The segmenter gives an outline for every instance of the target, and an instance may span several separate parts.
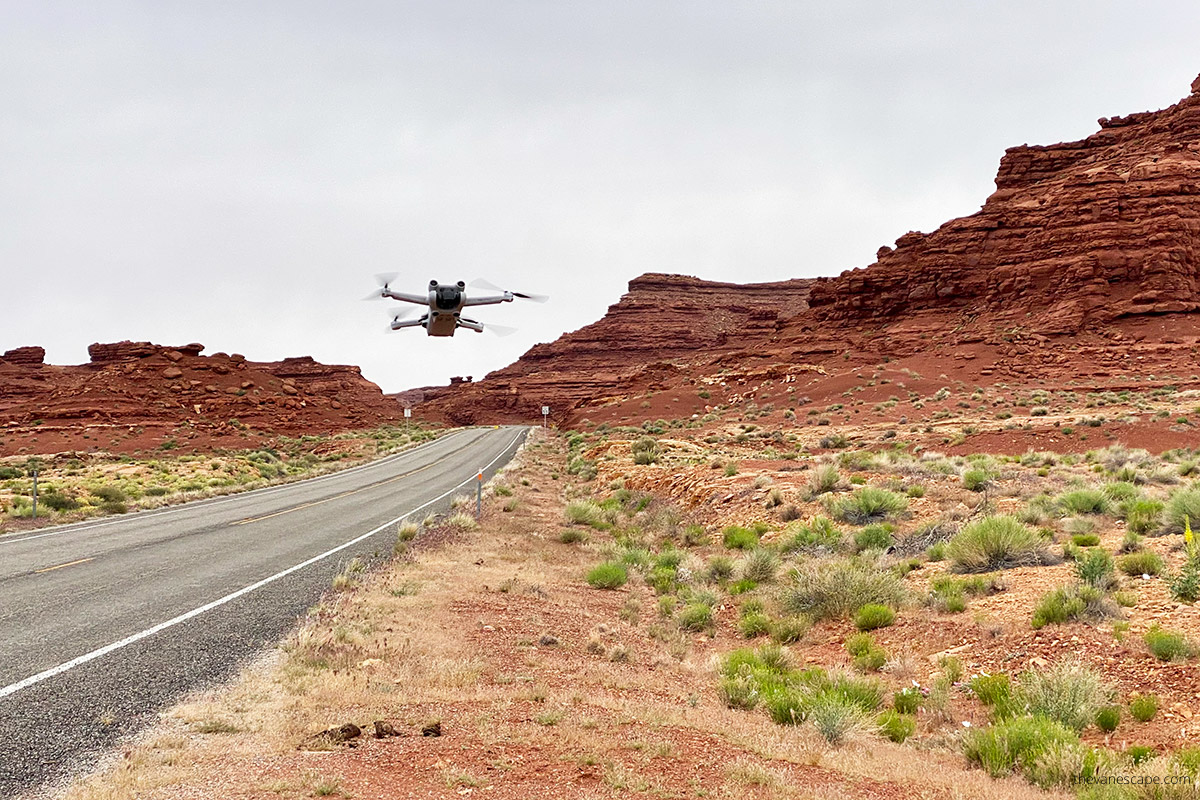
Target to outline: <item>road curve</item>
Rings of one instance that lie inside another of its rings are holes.
[[[398,519],[447,509],[454,495],[473,490],[473,476],[483,467],[486,479],[509,460],[527,433],[527,428],[504,427],[496,429],[467,429],[373,463],[305,481],[168,508],[0,538],[0,798],[33,795],[93,766],[102,753],[152,720],[157,712],[189,691],[226,679],[237,667],[289,630],[352,558],[372,559],[390,553]]]

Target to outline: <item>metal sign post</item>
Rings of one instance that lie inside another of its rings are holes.
[[[477,474],[477,519],[481,518],[482,500],[483,472],[481,469]]]
[[[405,406],[404,410],[405,426],[405,433],[407,437],[409,434],[409,421],[412,415],[411,408]]]
[[[34,467],[33,474],[32,507],[32,518],[36,520],[37,516],[38,490],[38,469]]]
[[[543,424],[543,428],[547,427],[547,419],[550,412],[550,408],[547,404],[542,406]]]

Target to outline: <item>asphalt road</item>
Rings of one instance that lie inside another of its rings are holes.
[[[455,495],[473,491],[473,476],[484,467],[485,479],[506,463],[525,436],[526,428],[467,429],[371,464],[301,482],[178,506],[0,538],[0,798],[40,793],[94,766],[102,755],[187,692],[222,681],[255,654],[277,642],[318,599],[351,559],[377,559],[390,553],[398,519],[410,513],[417,522],[431,511],[445,511]]]

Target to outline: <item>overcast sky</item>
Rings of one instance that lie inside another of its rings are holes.
[[[831,274],[872,262],[878,246],[980,208],[1006,146],[1079,139],[1095,131],[1097,117],[1161,108],[1181,99],[1200,70],[1200,3],[1029,0],[998,2],[764,2],[719,0],[546,2],[162,1],[141,2],[0,0],[0,349],[41,343],[52,363],[84,363],[89,342],[127,339],[176,344],[194,341],[261,361],[306,354],[326,362],[357,364],[388,392],[508,365],[530,346],[593,322],[641,272],[665,271],[739,283]],[[410,330],[385,334],[389,303],[363,303],[377,272],[400,272],[399,288],[481,277],[510,288],[553,295],[547,306],[517,303],[480,309],[476,318],[521,329],[506,339],[462,331],[450,341]]]

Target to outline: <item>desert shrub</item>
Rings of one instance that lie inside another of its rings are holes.
[[[784,553],[801,552],[809,553],[826,552],[833,552],[841,547],[843,539],[843,533],[835,527],[832,521],[825,517],[817,517],[808,526],[799,526],[791,536],[783,541],[782,549]],[[792,530],[793,526],[789,526],[788,531]]]
[[[1130,715],[1140,722],[1147,722],[1151,720],[1156,716],[1159,706],[1159,702],[1157,696],[1150,694],[1133,696],[1129,701],[1129,707]]]
[[[808,718],[829,744],[840,744],[854,730],[864,726],[867,715],[862,708],[849,699],[837,693],[825,692],[814,696],[808,703]]]
[[[1020,566],[1049,563],[1051,559],[1044,538],[1037,532],[1010,516],[994,516],[981,519],[967,525],[947,546],[947,554],[956,570],[964,572],[981,572]]]
[[[739,633],[746,638],[753,638],[768,634],[771,629],[771,620],[769,616],[761,612],[753,612],[744,615],[739,619],[738,626]]]
[[[1107,514],[1110,508],[1109,498],[1101,490],[1087,489],[1079,489],[1060,495],[1057,501],[1060,508],[1067,513],[1076,515],[1087,514]]]
[[[718,583],[729,579],[733,575],[734,569],[734,563],[728,556],[715,555],[708,561],[706,569],[706,575],[708,580],[713,583]]]
[[[835,466],[831,464],[826,464],[815,468],[810,472],[808,484],[810,495],[814,497],[826,493],[832,492],[839,486],[840,476]]]
[[[1146,632],[1143,638],[1149,650],[1155,657],[1162,661],[1186,660],[1195,656],[1197,651],[1194,643],[1181,633],[1167,630],[1153,624]]]
[[[9,466],[0,466],[0,480],[7,480],[16,479],[21,477],[25,474],[21,469]]]
[[[930,545],[926,552],[927,560],[931,562],[939,562],[945,559],[948,542],[940,541]]]
[[[1164,561],[1157,553],[1147,550],[1142,550],[1122,557],[1119,561],[1119,568],[1125,574],[1130,576],[1153,575],[1158,575],[1164,567]]]
[[[781,644],[787,644],[795,642],[803,638],[812,625],[808,618],[800,615],[790,615],[772,621],[769,633],[774,641]]]
[[[91,490],[91,494],[96,497],[105,502],[118,503],[124,502],[128,499],[125,493],[118,487],[110,485],[95,488]]]
[[[868,603],[859,608],[854,617],[855,626],[861,631],[868,631],[892,625],[895,618],[895,612],[887,606],[874,603]]]
[[[774,580],[779,567],[779,559],[771,550],[763,548],[754,548],[741,563],[741,576],[756,583],[769,583]]]
[[[582,542],[587,540],[587,536],[585,532],[576,528],[566,528],[561,531],[559,537],[560,542],[566,544],[572,544]]]
[[[1076,731],[1081,731],[1094,721],[1099,710],[1110,703],[1113,693],[1098,672],[1078,661],[1064,659],[1043,670],[1029,670],[1020,675],[1014,691],[1014,702],[1016,707],[1036,716],[1048,718]]]
[[[1174,492],[1168,500],[1162,515],[1166,533],[1180,533],[1184,531],[1186,520],[1200,520],[1200,486],[1194,486]]]
[[[681,628],[690,631],[700,631],[710,629],[713,623],[713,608],[704,602],[693,602],[686,605],[679,613],[678,622]]]
[[[605,513],[599,504],[591,500],[573,500],[568,503],[565,512],[567,520],[574,524],[582,524],[597,529],[606,529],[610,527],[605,518]]]
[[[902,604],[906,594],[901,580],[890,570],[883,569],[866,560],[856,558],[830,560],[806,563],[795,570],[792,583],[782,594],[781,601],[786,611],[815,619],[846,618],[868,603],[874,603],[894,607]]]
[[[1163,513],[1164,505],[1161,501],[1140,497],[1121,502],[1120,513],[1125,520],[1127,531],[1137,534],[1144,535],[1156,530]]]
[[[1079,533],[1071,536],[1071,543],[1077,547],[1094,547],[1100,544],[1100,540],[1099,536],[1093,533]]]
[[[726,547],[732,549],[749,549],[757,547],[759,543],[760,535],[752,529],[740,526],[727,526],[723,532],[723,542]]]
[[[916,728],[916,721],[914,717],[900,713],[893,709],[886,709],[880,713],[876,720],[877,725],[881,734],[893,742],[902,743],[914,733]]]
[[[1097,713],[1095,723],[1100,730],[1106,733],[1112,733],[1119,726],[1121,718],[1121,711],[1120,706],[1114,705],[1102,707]]]
[[[1094,548],[1081,555],[1075,562],[1075,572],[1080,581],[1090,586],[1103,590],[1111,588],[1116,582],[1114,563],[1112,557],[1106,550],[1099,548]]]
[[[1003,673],[991,675],[979,675],[971,680],[969,687],[982,704],[992,709],[994,717],[998,719],[1012,716],[1012,682],[1008,675]]]
[[[833,513],[839,518],[852,524],[861,525],[884,520],[899,514],[907,509],[908,498],[885,489],[867,486],[855,491],[852,495],[840,499],[833,504]]]
[[[1078,742],[1077,734],[1070,728],[1050,719],[1030,716],[1021,716],[995,723],[988,727],[969,731],[963,739],[964,752],[969,761],[979,765],[993,777],[1003,777],[1021,769],[1032,767],[1035,762],[1052,744],[1073,744]]]
[[[922,697],[920,690],[915,687],[910,686],[896,691],[893,695],[893,708],[897,713],[907,715],[914,715],[917,713]]]
[[[1110,483],[1104,486],[1102,491],[1110,500],[1122,503],[1133,499],[1141,495],[1141,490],[1131,482],[1119,481]]]
[[[887,653],[875,643],[873,638],[867,633],[860,633],[852,636],[847,640],[844,646],[847,652],[852,658],[852,662],[855,668],[863,672],[879,671],[887,661]]]
[[[587,581],[593,588],[604,589],[617,589],[628,581],[628,572],[624,563],[613,561],[609,561],[596,566],[586,576]]]
[[[989,470],[981,468],[972,468],[964,471],[962,475],[962,481],[964,488],[970,491],[977,492],[981,492],[987,489],[993,481],[993,476]]]
[[[1076,620],[1094,620],[1117,615],[1117,610],[1103,592],[1095,587],[1086,584],[1060,587],[1042,596],[1032,616],[1031,624],[1034,629],[1039,629],[1048,624],[1060,624]]]
[[[56,489],[52,489],[38,492],[38,502],[40,506],[60,512],[65,511],[75,510],[79,508],[80,504],[76,499]]]
[[[859,552],[870,549],[886,550],[893,544],[892,526],[887,523],[873,523],[863,528],[854,535],[855,550]]]
[[[640,437],[630,445],[633,456],[634,463],[640,465],[646,465],[655,463],[661,454],[661,450],[657,441],[651,437]]]

